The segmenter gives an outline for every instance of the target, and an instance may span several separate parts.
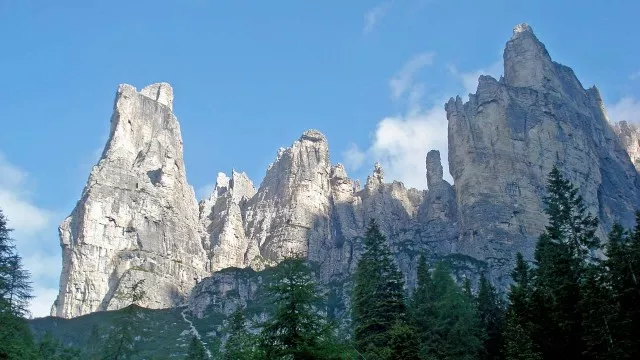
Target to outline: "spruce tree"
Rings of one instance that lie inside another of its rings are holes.
[[[516,253],[516,265],[511,275],[514,283],[510,286],[508,297],[509,302],[503,334],[503,353],[505,360],[540,360],[542,358],[532,337],[533,331],[533,325],[530,320],[535,316],[539,316],[542,314],[532,312],[532,290],[531,270],[521,253]]]
[[[267,289],[271,301],[276,307],[269,320],[262,324],[259,347],[267,359],[289,359],[293,360],[334,359],[339,358],[340,354],[334,352],[334,330],[321,313],[325,305],[315,282],[309,265],[302,258],[287,258],[278,265],[274,280]]]
[[[121,291],[117,296],[121,300],[132,303],[125,308],[120,310],[119,316],[114,321],[114,325],[111,329],[108,335],[100,354],[101,360],[121,360],[130,359],[135,356],[138,352],[134,335],[137,331],[139,325],[136,320],[140,309],[138,305],[146,296],[146,291],[144,288],[144,280],[139,280],[134,282]]]
[[[459,360],[469,360],[476,359],[482,353],[484,337],[477,311],[466,290],[460,288],[454,281],[447,266],[441,261],[433,272],[433,279],[436,301],[435,340],[431,348],[426,353],[427,358]]]
[[[563,177],[558,168],[554,167],[548,176],[547,193],[544,199],[545,211],[549,218],[549,224],[539,239],[535,251],[535,258],[537,267],[535,271],[533,296],[534,312],[539,315],[534,318],[535,331],[534,340],[539,346],[544,358],[580,358],[584,351],[581,307],[582,293],[581,285],[585,277],[586,265],[593,260],[591,255],[599,245],[599,241],[595,235],[598,221],[588,213],[582,199],[578,194],[578,190],[568,180]]]
[[[0,312],[11,314],[18,317],[25,317],[28,313],[28,305],[29,301],[32,297],[31,292],[30,274],[27,270],[23,268],[22,259],[17,252],[14,242],[10,235],[11,229],[8,227],[7,220],[0,208]]]
[[[7,219],[0,208],[0,358],[15,359],[34,359],[37,355],[32,335],[23,317],[28,314],[28,302],[31,298],[31,285],[29,281],[29,273],[22,266],[22,261],[16,250],[14,242],[10,235],[12,230],[8,227]]]
[[[389,351],[390,343],[390,331],[397,321],[405,322],[405,299],[403,278],[393,258],[384,236],[381,232],[376,222],[372,219],[368,225],[364,239],[364,245],[365,251],[359,261],[356,269],[352,310],[352,319],[355,327],[354,334],[356,349],[368,359],[375,359],[384,358]]]
[[[202,343],[196,336],[192,336],[188,349],[187,356],[186,354],[185,360],[206,360],[210,358],[207,355],[206,351]],[[242,360],[239,357],[238,360]]]
[[[484,351],[483,358],[489,360],[497,360],[502,358],[501,354],[502,342],[502,334],[504,323],[504,308],[503,303],[492,284],[488,281],[483,272],[480,278],[477,299],[478,312],[481,324],[486,334],[486,338],[484,342]]]
[[[607,258],[603,263],[606,270],[607,282],[612,300],[611,306],[615,306],[613,323],[610,327],[612,338],[614,354],[620,358],[633,359],[640,357],[640,342],[635,334],[640,332],[640,282],[640,211],[636,216],[636,227],[629,235],[621,226],[615,225],[609,235],[609,240],[606,250]]]
[[[225,346],[225,350],[222,359],[227,360],[250,360],[258,358],[258,352],[256,348],[257,342],[256,337],[247,330],[245,323],[245,318],[243,310],[240,308],[231,315],[227,328],[228,337]]]
[[[436,340],[436,297],[435,290],[432,278],[424,256],[421,256],[418,264],[417,273],[417,284],[411,297],[409,304],[409,317],[416,331],[420,344],[420,355],[422,359],[427,359],[431,349],[434,348]]]

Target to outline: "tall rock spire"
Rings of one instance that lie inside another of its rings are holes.
[[[162,308],[178,304],[195,284],[194,279],[205,275],[206,261],[198,230],[198,209],[193,190],[187,183],[183,155],[183,146],[178,122],[172,111],[173,95],[169,83],[152,84],[139,92],[129,84],[118,87],[111,124],[110,137],[101,158],[92,171],[80,199],[72,213],[59,227],[63,258],[63,269],[60,281],[60,293],[52,308],[52,316],[73,317],[96,311],[121,308],[130,304],[117,295],[134,282],[145,280],[147,296],[141,305],[153,308]]]
[[[529,25],[517,25],[511,39],[507,42],[504,54],[505,80],[499,81],[487,76],[480,76],[478,90],[465,104],[460,98],[450,100],[445,106],[448,120],[450,170],[454,180],[461,227],[456,250],[489,262],[498,278],[508,282],[509,267],[514,255],[518,251],[529,257],[533,256],[535,240],[547,223],[542,200],[544,194],[547,175],[554,165],[558,165],[563,173],[580,189],[589,211],[601,220],[600,236],[604,236],[614,220],[629,226],[634,222],[634,212],[640,203],[637,173],[613,131],[604,114],[602,103],[596,88],[585,90],[571,69],[552,61],[543,44],[538,40]]]

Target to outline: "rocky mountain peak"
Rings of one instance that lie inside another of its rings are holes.
[[[432,189],[440,184],[443,180],[443,168],[441,163],[440,154],[439,150],[432,150],[427,153],[426,162],[426,171],[427,183],[428,189]]]
[[[129,304],[119,299],[116,294],[135,281],[144,280],[151,285],[144,306],[155,308],[167,307],[181,302],[194,285],[193,278],[202,276],[206,271],[204,250],[201,243],[198,228],[198,209],[193,190],[187,182],[179,123],[170,108],[173,100],[171,86],[163,83],[145,87],[140,93],[131,85],[120,85],[117,92],[111,123],[110,137],[101,158],[92,171],[80,199],[72,213],[60,226],[60,239],[63,255],[63,268],[60,284],[60,292],[52,310],[53,316],[72,317],[95,311],[120,308]]]
[[[140,92],[141,94],[161,104],[168,106],[173,111],[173,90],[170,84],[164,82],[152,84],[144,88]]]
[[[553,77],[554,67],[549,54],[543,44],[538,40],[530,26],[526,24],[519,24],[514,28],[512,37],[507,43],[503,56],[504,62],[504,80],[508,85],[516,87],[522,87],[541,88]]]

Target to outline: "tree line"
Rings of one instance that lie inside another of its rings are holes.
[[[374,220],[369,223],[363,240],[364,250],[355,270],[349,322],[340,326],[327,312],[327,300],[316,282],[312,265],[300,258],[288,258],[279,264],[266,289],[273,308],[262,321],[251,322],[245,308],[239,308],[226,320],[224,340],[207,349],[201,340],[194,337],[188,345],[186,359],[261,360],[365,359],[370,360],[533,360],[559,359],[640,359],[640,272],[640,212],[634,229],[614,225],[605,244],[596,235],[598,221],[588,211],[576,188],[555,166],[548,177],[544,204],[549,223],[537,240],[533,262],[527,262],[521,254],[516,255],[511,284],[506,293],[498,292],[482,273],[474,291],[468,278],[458,283],[444,261],[429,265],[423,256],[418,260],[416,288],[408,295],[404,281],[385,238]],[[10,238],[5,219],[0,213],[0,359],[67,359],[84,358],[47,336],[39,342],[34,342],[23,318],[30,295],[28,276]],[[95,351],[96,359],[135,359],[135,341],[130,334],[136,307],[131,307],[121,315],[121,321]],[[132,302],[144,293],[139,288],[132,293]],[[42,357],[43,351],[49,351],[49,357]]]

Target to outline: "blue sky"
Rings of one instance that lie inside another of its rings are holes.
[[[188,179],[200,195],[214,182],[218,171],[245,170],[257,186],[279,148],[291,144],[307,128],[321,130],[329,139],[332,161],[346,163],[349,173],[363,180],[376,160],[383,163],[388,180],[397,179],[424,189],[424,157],[430,148],[446,150],[446,122],[442,104],[450,97],[474,90],[479,73],[502,74],[501,53],[514,25],[527,21],[556,61],[572,66],[585,87],[598,84],[613,120],[640,121],[640,30],[637,25],[638,1],[525,1],[447,1],[441,0],[349,1],[246,1],[72,1],[0,0],[0,106],[2,110],[0,133],[0,207],[5,210],[28,268],[33,272],[36,295],[32,310],[35,315],[45,315],[56,294],[61,261],[56,226],[70,213],[107,138],[114,96],[118,83],[130,83],[139,89],[153,82],[166,81],[174,85],[174,110],[181,123]]]

